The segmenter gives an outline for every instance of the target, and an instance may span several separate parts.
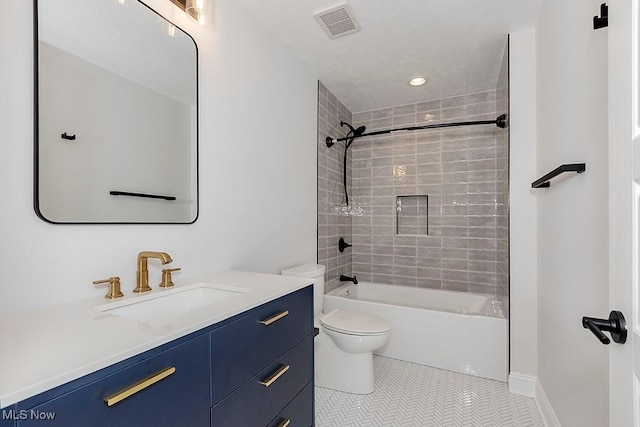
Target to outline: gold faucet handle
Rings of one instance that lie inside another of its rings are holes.
[[[105,298],[110,299],[114,299],[119,298],[124,296],[121,290],[120,278],[116,276],[117,277],[112,277],[105,279],[93,281],[93,284],[101,284],[108,283],[108,291],[105,295]]]
[[[170,269],[163,269],[162,272],[162,281],[159,286],[164,288],[174,286],[174,284],[172,281],[172,276],[171,274],[172,272],[181,270],[181,268],[174,268]]]

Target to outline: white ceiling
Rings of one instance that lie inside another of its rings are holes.
[[[314,19],[314,14],[343,3],[343,0],[238,0],[277,38],[289,45],[292,50],[352,112],[357,112],[436,99],[495,88],[508,33],[532,25],[542,0],[347,0],[362,28],[360,32],[333,40],[329,39]],[[428,75],[429,82],[424,87],[414,88],[408,85],[408,80],[417,75]]]

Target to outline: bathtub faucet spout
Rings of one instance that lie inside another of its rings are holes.
[[[352,284],[358,284],[358,281],[356,276],[351,277],[343,275],[340,276],[340,281],[350,281],[354,283]]]

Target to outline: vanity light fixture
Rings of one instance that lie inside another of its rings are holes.
[[[212,12],[211,11],[211,0],[186,0],[185,12],[190,18],[196,22],[201,25],[206,25]]]
[[[415,87],[424,85],[427,81],[427,79],[426,77],[418,76],[413,78],[409,81],[409,83],[410,85]]]
[[[201,25],[208,25],[212,21],[213,9],[213,0],[170,0],[183,10],[190,19]]]

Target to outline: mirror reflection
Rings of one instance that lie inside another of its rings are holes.
[[[37,17],[36,58],[36,178],[35,206],[38,216],[52,223],[191,223],[197,219],[197,48],[192,38],[143,4],[134,0],[35,0]]]

